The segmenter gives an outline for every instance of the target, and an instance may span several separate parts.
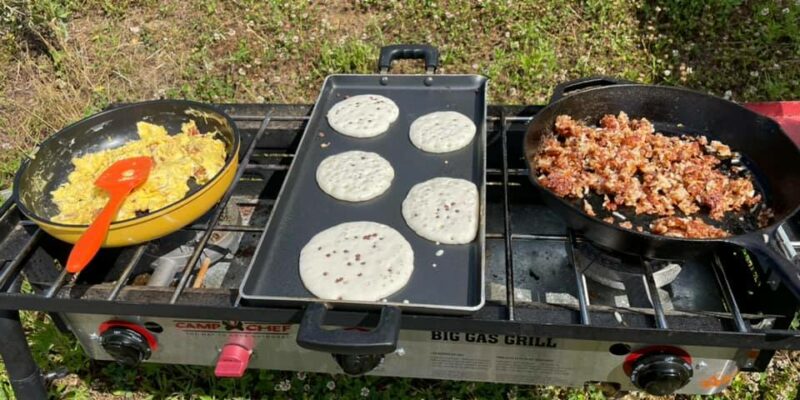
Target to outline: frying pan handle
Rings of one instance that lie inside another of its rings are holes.
[[[601,87],[619,84],[632,83],[635,82],[604,76],[595,76],[593,77],[583,78],[562,83],[556,86],[549,102],[552,103],[568,95],[572,92],[583,90],[596,87]]]
[[[437,48],[433,46],[424,44],[406,44],[402,45],[395,45],[385,46],[381,48],[378,63],[378,69],[381,74],[387,74],[393,61],[403,59],[424,59],[425,63],[426,73],[433,74],[439,65],[439,52]]]
[[[753,235],[747,235],[729,239],[731,243],[744,248],[752,255],[756,258],[757,262],[763,267],[771,268],[779,277],[788,289],[800,300],[800,267],[791,260],[786,257],[783,252],[763,240],[759,236]]]
[[[377,326],[370,331],[348,330],[343,329],[327,330],[322,328],[327,308],[323,303],[311,303],[306,308],[297,333],[297,342],[300,347],[313,350],[335,354],[388,354],[396,350],[401,317],[401,311],[398,307],[386,306],[382,308]]]

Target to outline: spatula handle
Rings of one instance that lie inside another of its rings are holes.
[[[118,192],[111,194],[109,200],[104,208],[94,221],[79,239],[71,251],[66,266],[68,273],[78,273],[92,260],[99,250],[107,235],[112,220],[118,211],[130,191],[125,192]]]

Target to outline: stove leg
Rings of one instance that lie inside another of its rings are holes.
[[[18,311],[0,310],[0,337],[2,337],[2,345],[0,345],[0,352],[12,386],[17,399],[47,399],[47,392],[43,378],[30,352],[20,321]]]

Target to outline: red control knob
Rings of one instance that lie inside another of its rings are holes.
[[[673,393],[687,384],[693,376],[692,360],[689,354],[682,349],[668,346],[652,346],[634,351],[626,357],[623,368],[630,378],[632,383],[637,387],[644,390],[649,394],[661,396]]]
[[[113,320],[104,322],[99,326],[98,331],[101,341],[101,345],[112,358],[123,365],[134,366],[145,360],[149,359],[153,351],[157,350],[158,344],[153,334],[143,327],[137,324],[131,322],[120,320]]]

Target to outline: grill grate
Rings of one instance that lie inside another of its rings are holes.
[[[564,337],[692,344],[750,346],[760,348],[800,348],[800,333],[788,328],[799,304],[788,302],[782,287],[775,292],[762,283],[772,281],[764,270],[734,264],[729,258],[744,258],[716,255],[704,264],[720,296],[720,309],[669,309],[663,302],[654,275],[654,263],[649,260],[640,260],[642,289],[649,299],[649,307],[613,306],[598,301],[596,291],[584,272],[592,266],[582,262],[576,253],[583,240],[551,217],[525,187],[528,177],[520,150],[525,127],[539,107],[491,106],[487,120],[488,153],[487,186],[487,272],[500,287],[501,296],[490,297],[485,307],[471,318],[421,315],[404,315],[404,329],[434,329],[497,332],[517,332]],[[270,309],[242,306],[236,289],[195,289],[190,286],[196,265],[214,231],[261,235],[267,221],[232,224],[219,222],[225,204],[231,200],[268,214],[293,155],[293,151],[308,119],[309,106],[285,105],[222,105],[241,129],[244,143],[234,184],[208,216],[183,229],[203,232],[187,263],[181,267],[177,285],[160,288],[133,285],[133,278],[149,245],[139,245],[113,254],[113,276],[99,280],[66,274],[57,263],[65,249],[20,214],[11,200],[2,205],[0,212],[0,308],[31,309],[54,312],[99,313],[117,315],[143,315],[276,322],[297,322],[301,314],[298,309]],[[332,324],[365,324],[376,317],[368,311],[331,311]],[[800,247],[794,220],[778,238],[789,254]],[[555,302],[533,297],[546,291],[544,285],[563,285],[565,296],[576,301]],[[15,283],[41,275],[50,277],[44,282],[36,282],[33,293],[16,293]],[[547,259],[557,253],[552,270],[542,271],[531,260]],[[527,272],[541,287],[530,287],[523,278]],[[567,279],[536,277],[549,271]],[[104,266],[95,265],[85,270],[84,275]],[[251,199],[239,200],[243,191],[251,194]],[[749,287],[739,281],[755,281]]]

